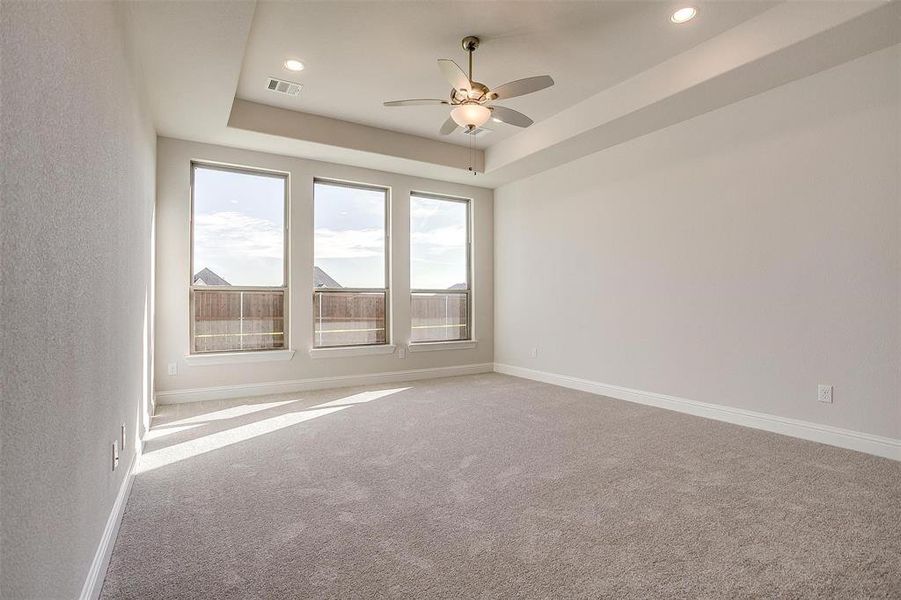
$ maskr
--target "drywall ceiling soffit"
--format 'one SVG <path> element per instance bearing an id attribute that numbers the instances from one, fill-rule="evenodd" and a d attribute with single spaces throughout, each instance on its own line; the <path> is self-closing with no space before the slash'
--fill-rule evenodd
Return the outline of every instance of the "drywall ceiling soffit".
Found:
<path id="1" fill-rule="evenodd" d="M 162 136 L 250 149 L 473 184 L 475 179 L 467 167 L 483 170 L 484 151 L 467 147 L 468 137 L 454 144 L 340 120 L 243 101 L 235 97 L 247 45 L 259 5 L 252 1 L 231 2 L 145 2 L 125 3 L 125 25 L 129 50 L 135 55 L 148 105 L 158 134 Z"/>
<path id="2" fill-rule="evenodd" d="M 479 186 L 494 187 L 553 167 L 740 100 L 898 42 L 898 3 L 877 2 L 784 3 L 772 6 L 694 46 L 550 116 L 529 128 L 491 144 L 475 162 L 484 161 L 484 173 L 477 179 Z M 353 163 L 367 166 L 367 159 L 360 152 L 393 156 L 416 170 L 415 160 L 410 164 L 411 155 L 432 167 L 429 176 L 461 180 L 453 174 L 454 158 L 461 156 L 459 150 L 402 153 L 406 143 L 396 144 L 395 131 L 372 137 L 366 126 L 286 110 L 284 119 L 275 119 L 265 128 L 252 124 L 253 118 L 233 119 L 247 130 L 321 144 L 335 143 L 353 152 Z M 416 137 L 413 146 L 429 147 L 428 138 Z"/>
<path id="3" fill-rule="evenodd" d="M 495 186 L 562 164 L 721 107 L 875 51 L 901 42 L 901 2 L 837 2 L 833 3 L 800 2 L 782 4 L 706 42 L 560 113 L 486 150 L 486 173 Z"/>
<path id="4" fill-rule="evenodd" d="M 227 2 L 127 2 L 125 26 L 128 44 L 137 57 L 148 105 L 159 135 L 187 139 L 205 140 L 226 127 L 239 77 L 247 39 L 251 29 L 256 1 L 235 0 Z"/>
<path id="5" fill-rule="evenodd" d="M 316 115 L 235 99 L 228 124 L 232 128 L 301 140 L 322 145 L 332 145 L 355 151 L 389 155 L 403 159 L 416 160 L 457 169 L 466 169 L 471 166 L 479 171 L 483 170 L 483 151 L 460 146 L 417 136 Z"/>
<path id="6" fill-rule="evenodd" d="M 395 76 L 407 70 L 384 59 L 395 52 L 389 45 L 361 45 L 353 37 L 365 36 L 382 9 L 391 14 L 394 3 L 363 3 L 355 6 L 354 27 L 327 26 L 351 3 L 284 3 L 322 25 L 322 36 L 342 32 L 328 47 L 332 52 L 360 56 L 389 65 L 380 72 L 384 87 L 371 92 L 380 102 L 369 122 L 355 122 L 341 93 L 333 93 L 330 115 L 241 98 L 245 75 L 259 48 L 254 40 L 270 26 L 272 3 L 134 3 L 129 29 L 142 64 L 157 129 L 161 135 L 484 186 L 494 187 L 625 141 L 897 42 L 898 4 L 881 2 L 715 3 L 702 5 L 702 17 L 718 14 L 715 27 L 674 45 L 642 52 L 625 66 L 591 70 L 595 56 L 570 60 L 574 70 L 587 63 L 595 89 L 580 88 L 581 100 L 556 105 L 560 98 L 580 98 L 579 94 L 539 97 L 540 93 L 521 99 L 540 120 L 530 128 L 479 140 L 475 151 L 467 147 L 468 137 L 446 139 L 382 120 L 387 115 L 404 114 L 381 108 L 380 101 L 389 97 L 425 95 L 402 87 L 441 78 L 431 72 L 434 50 L 407 57 L 414 72 L 422 61 L 430 71 L 409 79 Z M 497 57 L 506 44 L 523 49 L 518 34 L 533 39 L 571 38 L 580 44 L 592 12 L 578 18 L 590 3 L 529 3 L 521 21 L 492 33 Z M 638 3 L 598 10 L 607 35 L 623 48 L 648 46 L 648 38 L 639 45 L 626 34 L 635 30 L 660 37 L 660 31 L 639 29 L 649 10 L 660 10 L 661 3 Z M 407 4 L 411 15 L 376 35 L 396 34 L 407 23 L 414 23 L 453 3 Z M 459 22 L 449 19 L 445 30 L 432 32 L 435 40 L 415 42 L 438 47 L 472 26 L 465 15 Z M 510 77 L 553 71 L 552 52 L 536 52 L 528 70 Z M 519 63 L 515 52 L 494 66 L 485 58 L 485 74 L 501 78 Z M 312 78 L 320 66 L 317 59 L 300 75 L 311 78 L 301 96 L 320 86 L 338 86 L 338 80 Z M 275 76 L 288 49 L 275 48 L 267 74 Z M 569 4 L 552 19 L 539 19 L 550 4 Z M 717 13 L 721 4 L 745 7 L 734 12 Z M 486 172 L 474 178 L 466 169 L 471 165 Z M 500 14 L 512 3 L 498 3 Z M 685 31 L 667 24 L 666 32 Z M 563 79 L 552 90 L 567 88 Z M 310 57 L 291 51 L 308 62 Z"/>
<path id="7" fill-rule="evenodd" d="M 529 76 L 549 74 L 556 80 L 555 87 L 501 103 L 525 113 L 539 122 L 585 99 L 724 32 L 778 4 L 772 1 L 746 0 L 693 0 L 702 16 L 687 24 L 675 27 L 670 21 L 672 3 L 647 0 L 592 2 L 447 2 L 345 1 L 338 2 L 260 2 L 255 13 L 236 94 L 239 99 L 466 146 L 469 140 L 460 130 L 447 137 L 438 133 L 448 111 L 440 105 L 397 108 L 382 107 L 382 101 L 407 98 L 447 98 L 450 86 L 440 73 L 435 59 L 450 58 L 465 68 L 467 56 L 460 43 L 465 35 L 478 35 L 482 42 L 474 56 L 473 78 L 492 86 Z M 510 125 L 491 123 L 492 133 L 475 139 L 478 148 L 488 147 L 517 134 L 519 129 Z M 269 76 L 295 81 L 305 86 L 296 98 L 267 90 Z M 307 67 L 297 74 L 284 69 L 283 60 L 288 57 L 300 58 Z"/>

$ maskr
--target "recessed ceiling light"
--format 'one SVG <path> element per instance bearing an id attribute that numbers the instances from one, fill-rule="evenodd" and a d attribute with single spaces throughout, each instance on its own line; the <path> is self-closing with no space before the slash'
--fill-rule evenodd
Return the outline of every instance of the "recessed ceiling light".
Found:
<path id="1" fill-rule="evenodd" d="M 684 23 L 694 18 L 697 14 L 697 9 L 693 7 L 685 7 L 677 10 L 672 14 L 671 19 L 672 23 L 680 24 Z"/>
<path id="2" fill-rule="evenodd" d="M 284 61 L 284 66 L 287 70 L 296 72 L 304 70 L 304 64 L 300 61 L 296 59 L 288 59 Z"/>

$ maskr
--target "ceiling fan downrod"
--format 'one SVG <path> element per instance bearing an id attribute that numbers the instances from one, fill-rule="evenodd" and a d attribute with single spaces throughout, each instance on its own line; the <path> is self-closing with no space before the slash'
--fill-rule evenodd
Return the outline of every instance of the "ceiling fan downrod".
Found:
<path id="1" fill-rule="evenodd" d="M 468 36 L 462 39 L 462 46 L 464 50 L 468 52 L 468 78 L 471 84 L 473 81 L 473 53 L 478 47 L 480 43 L 480 39 L 475 36 Z"/>

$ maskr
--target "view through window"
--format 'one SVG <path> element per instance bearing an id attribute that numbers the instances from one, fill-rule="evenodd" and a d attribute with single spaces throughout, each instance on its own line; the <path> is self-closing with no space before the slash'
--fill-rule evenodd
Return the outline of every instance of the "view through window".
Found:
<path id="1" fill-rule="evenodd" d="M 411 195 L 410 219 L 411 253 L 411 342 L 426 342 L 471 339 L 470 310 L 470 261 L 469 201 L 416 193 Z"/>
<path id="2" fill-rule="evenodd" d="M 313 314 L 314 348 L 386 344 L 388 340 L 387 329 L 388 294 L 386 249 L 387 189 L 318 180 L 314 182 L 314 223 Z"/>
<path id="3" fill-rule="evenodd" d="M 194 164 L 192 168 L 192 211 L 191 352 L 196 353 L 280 349 L 286 347 L 285 297 L 286 249 L 285 219 L 287 180 L 285 175 Z"/>

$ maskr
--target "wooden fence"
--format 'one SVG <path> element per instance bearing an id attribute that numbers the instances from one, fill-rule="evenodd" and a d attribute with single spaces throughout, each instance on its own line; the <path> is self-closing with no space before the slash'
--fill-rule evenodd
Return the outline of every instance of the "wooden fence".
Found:
<path id="1" fill-rule="evenodd" d="M 195 352 L 210 352 L 255 349 L 276 349 L 285 347 L 284 320 L 284 291 L 263 291 L 211 289 L 193 291 L 193 343 Z"/>
<path id="2" fill-rule="evenodd" d="M 284 291 L 219 289 L 193 291 L 193 350 L 198 353 L 258 349 L 277 349 L 285 347 L 285 295 Z M 380 292 L 326 292 L 316 291 L 313 300 L 313 324 L 314 346 L 322 347 L 387 343 L 386 296 Z M 468 339 L 470 335 L 468 323 L 468 293 L 449 293 L 443 294 L 414 293 L 411 298 L 411 342 Z"/>
<path id="3" fill-rule="evenodd" d="M 464 293 L 430 294 L 422 294 L 414 293 L 411 298 L 411 342 L 460 340 L 469 338 L 468 321 L 468 294 Z"/>
<path id="4" fill-rule="evenodd" d="M 374 344 L 382 344 L 387 342 L 385 292 L 324 292 L 318 291 L 314 293 L 313 308 L 314 346 L 321 347 Z"/>

